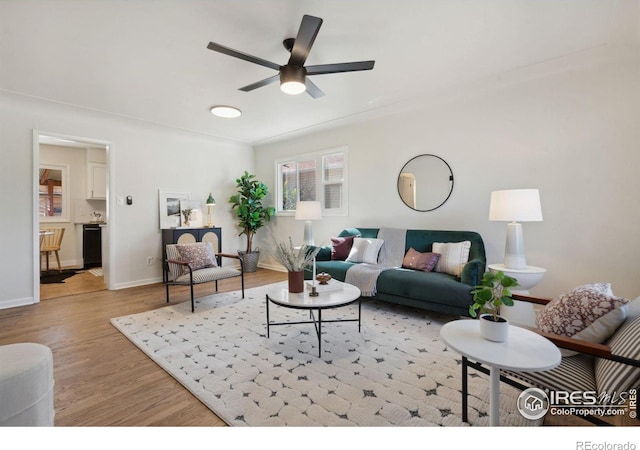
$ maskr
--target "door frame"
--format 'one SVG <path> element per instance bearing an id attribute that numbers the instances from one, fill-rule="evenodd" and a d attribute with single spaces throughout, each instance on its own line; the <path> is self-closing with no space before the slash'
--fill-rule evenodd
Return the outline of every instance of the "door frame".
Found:
<path id="1" fill-rule="evenodd" d="M 104 281 L 109 291 L 115 289 L 115 283 L 112 275 L 110 262 L 115 260 L 115 241 L 114 237 L 115 209 L 112 204 L 114 188 L 113 166 L 114 156 L 114 146 L 112 142 L 97 139 L 81 137 L 34 129 L 33 134 L 33 207 L 32 211 L 33 221 L 32 225 L 33 247 L 33 303 L 40 303 L 40 258 L 38 229 L 39 231 L 39 214 L 38 187 L 40 158 L 40 137 L 50 137 L 77 143 L 83 143 L 104 146 L 106 150 L 107 177 L 106 210 L 106 228 L 103 236 L 106 240 L 107 254 L 103 256 L 103 267 Z M 72 221 L 72 215 L 69 220 Z"/>

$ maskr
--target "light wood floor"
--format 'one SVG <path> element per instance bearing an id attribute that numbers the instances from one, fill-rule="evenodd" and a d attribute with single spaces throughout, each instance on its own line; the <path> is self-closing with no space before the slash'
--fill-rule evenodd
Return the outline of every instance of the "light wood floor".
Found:
<path id="1" fill-rule="evenodd" d="M 49 346 L 53 350 L 55 386 L 54 390 L 55 426 L 224 426 L 223 422 L 205 406 L 144 354 L 110 324 L 109 318 L 166 307 L 164 285 L 159 284 L 114 291 L 105 290 L 41 300 L 40 304 L 0 310 L 0 345 L 22 342 L 37 342 Z M 287 279 L 285 273 L 259 269 L 254 273 L 246 274 L 246 289 Z M 172 303 L 189 301 L 188 288 L 172 287 Z M 219 291 L 231 291 L 239 289 L 239 279 L 230 279 L 219 282 Z M 208 283 L 196 287 L 196 297 L 211 294 L 214 284 Z M 82 282 L 73 279 L 79 289 Z"/>
<path id="2" fill-rule="evenodd" d="M 160 283 L 152 285 L 114 291 L 103 290 L 102 278 L 86 273 L 65 280 L 68 286 L 42 285 L 40 304 L 0 310 L 0 345 L 22 342 L 38 342 L 51 347 L 54 357 L 56 426 L 225 426 L 220 419 L 113 327 L 109 322 L 110 318 L 166 307 L 164 285 Z M 255 273 L 246 274 L 246 289 L 285 280 L 287 274 L 259 268 Z M 579 419 L 546 417 L 545 424 L 560 426 L 589 424 Z M 188 288 L 172 287 L 172 303 L 189 301 Z M 223 292 L 239 289 L 239 281 L 232 279 L 219 282 L 219 290 Z M 196 297 L 212 294 L 213 284 L 195 286 Z"/>

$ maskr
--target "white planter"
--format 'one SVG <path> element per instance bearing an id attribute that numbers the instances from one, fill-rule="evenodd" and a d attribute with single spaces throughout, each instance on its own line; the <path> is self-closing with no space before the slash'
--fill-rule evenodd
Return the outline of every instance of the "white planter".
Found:
<path id="1" fill-rule="evenodd" d="M 482 337 L 488 340 L 496 342 L 503 342 L 507 340 L 509 327 L 509 323 L 507 319 L 500 317 L 498 322 L 494 322 L 491 314 L 484 314 L 480 316 L 480 333 Z"/>

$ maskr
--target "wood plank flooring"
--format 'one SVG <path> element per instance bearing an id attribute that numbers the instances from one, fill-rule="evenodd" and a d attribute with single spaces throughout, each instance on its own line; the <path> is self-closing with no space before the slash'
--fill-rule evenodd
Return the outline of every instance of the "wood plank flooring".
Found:
<path id="1" fill-rule="evenodd" d="M 43 285 L 41 303 L 34 305 L 0 310 L 0 345 L 22 342 L 38 342 L 51 347 L 54 357 L 56 426 L 225 426 L 224 422 L 135 346 L 110 324 L 109 318 L 166 307 L 163 283 L 115 291 L 99 290 L 102 278 L 87 273 L 72 277 L 67 287 Z M 285 280 L 286 273 L 259 269 L 254 273 L 246 274 L 246 289 Z M 589 425 L 584 421 L 568 417 L 546 417 L 545 424 L 554 426 Z M 189 300 L 188 288 L 172 287 L 172 304 Z M 236 278 L 219 282 L 219 291 L 224 292 L 239 289 L 239 282 Z M 196 297 L 212 294 L 212 283 L 195 287 Z"/>
<path id="2" fill-rule="evenodd" d="M 166 307 L 164 285 L 159 284 L 114 291 L 105 290 L 40 300 L 39 304 L 0 310 L 0 345 L 22 342 L 38 342 L 51 347 L 54 357 L 54 404 L 56 411 L 55 426 L 225 426 L 224 422 L 143 353 L 110 324 L 109 318 Z M 245 275 L 246 289 L 285 280 L 286 273 L 260 269 Z M 189 300 L 188 288 L 172 287 L 172 304 Z M 239 290 L 239 279 L 230 279 L 219 282 L 219 292 Z M 212 294 L 213 284 L 208 283 L 195 287 L 196 297 Z"/>

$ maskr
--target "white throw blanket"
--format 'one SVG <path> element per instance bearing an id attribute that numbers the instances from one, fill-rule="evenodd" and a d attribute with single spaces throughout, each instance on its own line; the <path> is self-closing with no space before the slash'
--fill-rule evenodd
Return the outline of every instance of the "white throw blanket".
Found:
<path id="1" fill-rule="evenodd" d="M 362 296 L 370 297 L 375 295 L 378 276 L 384 271 L 401 266 L 404 256 L 406 233 L 406 229 L 392 228 L 380 228 L 377 237 L 384 241 L 378 259 L 378 264 L 359 263 L 349 268 L 344 281 L 359 288 Z"/>

